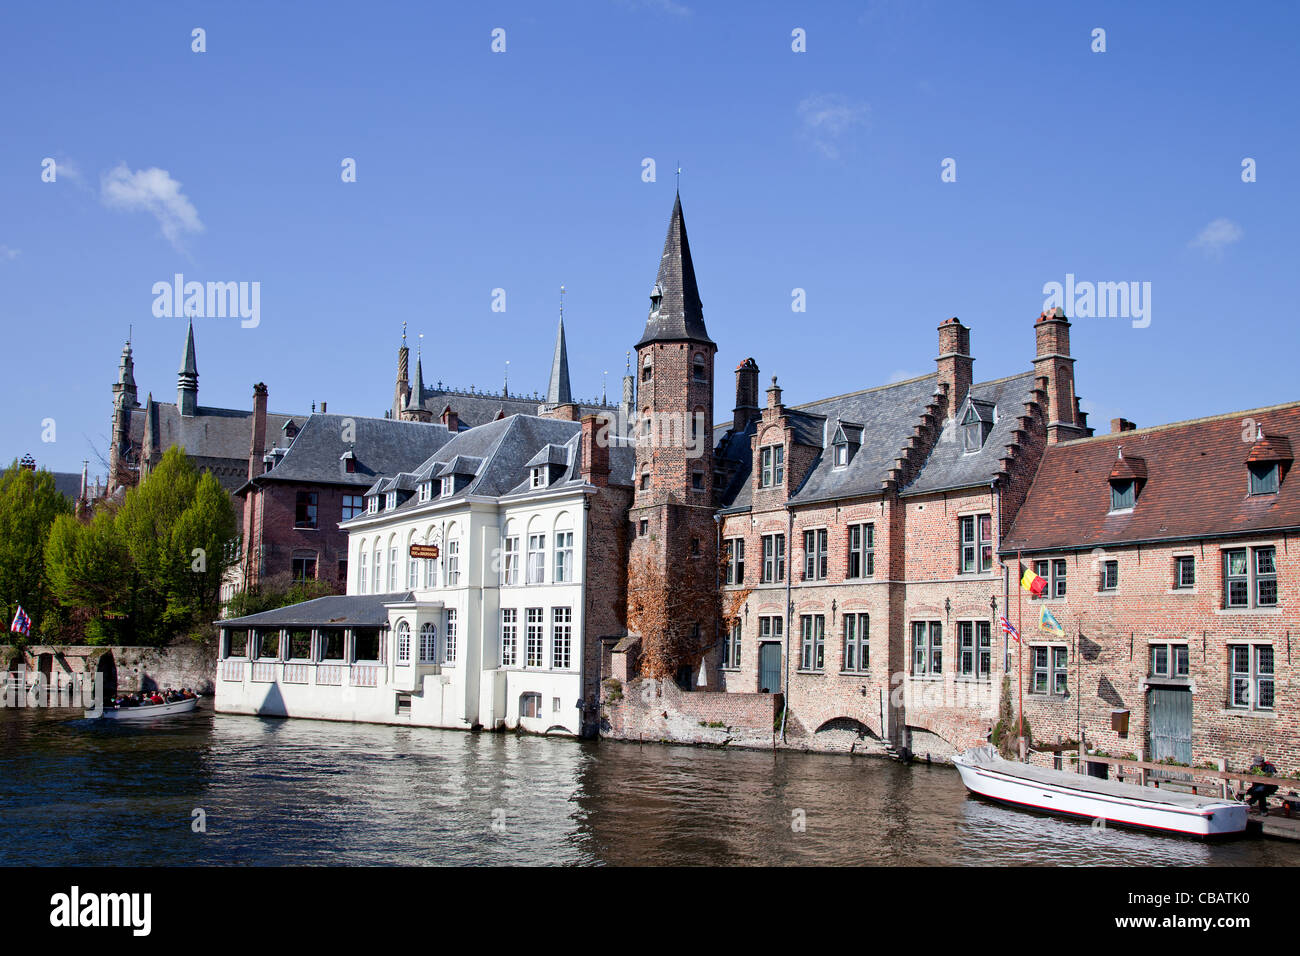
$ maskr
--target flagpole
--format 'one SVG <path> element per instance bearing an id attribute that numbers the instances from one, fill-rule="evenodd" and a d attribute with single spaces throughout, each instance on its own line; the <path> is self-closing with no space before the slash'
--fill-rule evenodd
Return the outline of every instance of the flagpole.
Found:
<path id="1" fill-rule="evenodd" d="M 1024 642 L 1022 597 L 1021 592 L 1023 588 L 1018 581 L 1017 594 L 1017 629 L 1020 635 L 1017 654 L 1018 662 L 1018 735 L 1021 758 L 1024 758 L 1023 731 L 1023 654 Z M 1018 573 L 1023 577 L 1021 554 L 1018 550 L 1017 555 L 1017 565 Z"/>

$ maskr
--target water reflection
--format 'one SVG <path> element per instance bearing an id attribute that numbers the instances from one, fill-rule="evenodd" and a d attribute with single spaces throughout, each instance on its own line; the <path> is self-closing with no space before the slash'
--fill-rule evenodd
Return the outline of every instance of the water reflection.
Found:
<path id="1" fill-rule="evenodd" d="M 1257 840 L 1212 846 L 1036 816 L 972 800 L 950 767 L 905 767 L 881 760 L 603 743 L 308 721 L 269 720 L 202 713 L 143 726 L 69 719 L 67 713 L 0 711 L 0 864 L 62 864 L 431 864 L 800 865 L 1101 864 L 1180 865 L 1300 864 L 1300 845 Z M 192 811 L 205 811 L 207 833 L 191 831 Z"/>

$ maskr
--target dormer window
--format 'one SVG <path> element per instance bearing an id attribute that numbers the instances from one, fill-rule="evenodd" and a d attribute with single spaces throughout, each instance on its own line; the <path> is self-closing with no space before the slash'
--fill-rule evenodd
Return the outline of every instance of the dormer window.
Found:
<path id="1" fill-rule="evenodd" d="M 441 479 L 441 489 L 440 494 L 444 497 L 452 496 L 455 492 L 455 481 L 454 476 L 446 476 Z"/>
<path id="2" fill-rule="evenodd" d="M 1125 480 L 1112 480 L 1111 485 L 1111 511 L 1131 510 L 1135 506 L 1136 490 L 1136 482 L 1130 479 Z"/>
<path id="3" fill-rule="evenodd" d="M 861 443 L 861 426 L 854 423 L 838 422 L 830 439 L 831 455 L 834 469 L 838 470 L 846 467 L 852 460 Z"/>
<path id="4" fill-rule="evenodd" d="M 1278 461 L 1270 462 L 1253 462 L 1248 464 L 1249 476 L 1249 494 L 1254 495 L 1274 494 L 1279 491 L 1280 483 L 1280 467 Z"/>
<path id="5" fill-rule="evenodd" d="M 656 283 L 650 295 L 651 309 L 651 314 L 656 314 L 660 312 L 663 292 L 659 284 Z"/>
<path id="6" fill-rule="evenodd" d="M 373 495 L 368 499 L 367 508 L 367 513 L 372 514 L 377 514 L 379 510 L 379 499 L 378 495 Z"/>
<path id="7" fill-rule="evenodd" d="M 548 482 L 547 469 L 545 466 L 539 466 L 531 469 L 530 480 L 530 487 L 533 489 L 543 488 L 547 486 Z"/>
<path id="8" fill-rule="evenodd" d="M 431 482 L 421 482 L 418 487 L 418 501 L 423 503 L 431 499 Z"/>
<path id="9" fill-rule="evenodd" d="M 834 467 L 839 468 L 846 467 L 848 463 L 849 451 L 847 442 L 839 442 L 834 445 Z"/>
<path id="10" fill-rule="evenodd" d="M 396 508 L 397 504 L 397 493 L 389 491 L 386 496 L 385 507 L 386 510 L 392 510 Z"/>
<path id="11" fill-rule="evenodd" d="M 1122 446 L 1117 449 L 1117 457 L 1108 478 L 1111 492 L 1111 513 L 1130 511 L 1135 507 L 1137 497 L 1146 481 L 1148 474 L 1145 459 L 1138 457 L 1124 457 Z"/>
<path id="12" fill-rule="evenodd" d="M 962 423 L 964 453 L 969 453 L 977 451 L 981 448 L 984 440 L 983 425 L 973 407 L 968 409 Z"/>

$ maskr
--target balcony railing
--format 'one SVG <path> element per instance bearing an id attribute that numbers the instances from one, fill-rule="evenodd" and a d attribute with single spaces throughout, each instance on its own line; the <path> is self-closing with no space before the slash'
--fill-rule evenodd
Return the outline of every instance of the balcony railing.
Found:
<path id="1" fill-rule="evenodd" d="M 381 669 L 380 665 L 372 664 L 353 664 L 351 670 L 351 685 L 357 687 L 377 687 L 379 673 Z"/>
<path id="2" fill-rule="evenodd" d="M 334 664 L 321 663 L 317 666 L 316 685 L 343 685 L 344 677 L 348 669 L 348 665 L 340 663 Z"/>
<path id="3" fill-rule="evenodd" d="M 275 681 L 276 673 L 276 662 L 260 662 L 256 661 L 251 664 L 250 682 L 260 682 L 271 683 Z"/>
<path id="4" fill-rule="evenodd" d="M 310 671 L 313 665 L 304 663 L 284 663 L 283 668 L 282 682 L 289 684 L 306 684 L 310 683 Z"/>
<path id="5" fill-rule="evenodd" d="M 225 681 L 242 682 L 244 678 L 244 661 L 227 659 L 221 662 L 220 673 L 220 678 Z"/>

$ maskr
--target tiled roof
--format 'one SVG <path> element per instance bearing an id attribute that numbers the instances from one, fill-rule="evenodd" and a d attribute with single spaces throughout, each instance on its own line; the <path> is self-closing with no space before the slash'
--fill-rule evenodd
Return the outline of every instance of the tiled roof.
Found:
<path id="1" fill-rule="evenodd" d="M 410 590 L 380 595 L 331 595 L 292 605 L 242 617 L 218 621 L 222 626 L 258 627 L 323 626 L 349 627 L 384 626 L 389 622 L 385 604 L 408 602 L 414 598 Z"/>
<path id="2" fill-rule="evenodd" d="M 252 411 L 200 406 L 195 416 L 181 416 L 176 404 L 155 402 L 153 408 L 157 431 L 158 451 L 174 445 L 182 445 L 190 456 L 248 462 L 252 431 Z M 131 409 L 130 429 L 131 439 L 136 448 L 143 448 L 145 407 Z M 267 449 L 273 446 L 283 426 L 292 416 L 267 412 Z"/>
<path id="3" fill-rule="evenodd" d="M 1237 534 L 1300 527 L 1300 481 L 1295 474 L 1284 476 L 1277 494 L 1249 495 L 1247 460 L 1253 444 L 1248 419 L 1259 424 L 1265 435 L 1300 442 L 1300 402 L 1062 443 L 1047 448 L 1028 496 L 1003 543 L 1002 552 L 1090 548 L 1101 545 Z M 1118 461 L 1121 444 L 1124 458 L 1140 458 L 1146 463 L 1146 480 L 1131 511 L 1111 513 L 1110 474 Z"/>

